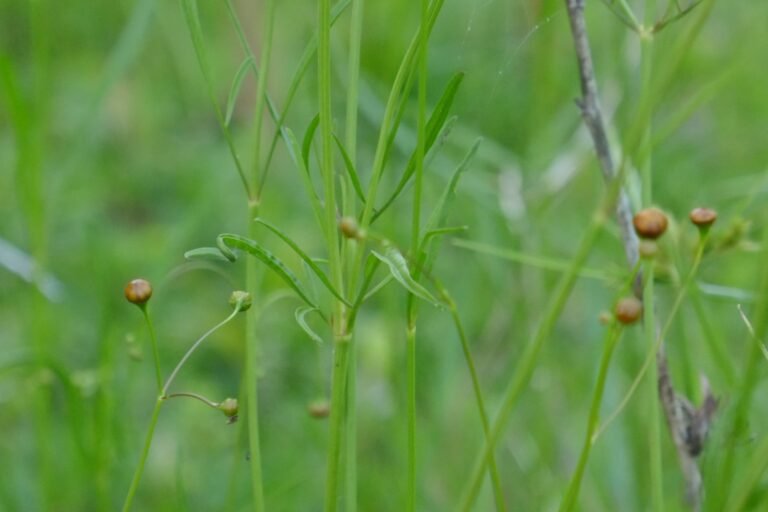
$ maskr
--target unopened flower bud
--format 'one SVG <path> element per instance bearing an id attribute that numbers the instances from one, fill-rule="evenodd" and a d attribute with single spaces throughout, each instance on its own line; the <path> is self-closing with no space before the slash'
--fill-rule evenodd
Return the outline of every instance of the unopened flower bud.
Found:
<path id="1" fill-rule="evenodd" d="M 657 239 L 667 230 L 668 222 L 666 215 L 660 210 L 656 208 L 647 208 L 637 213 L 633 219 L 633 224 L 639 237 L 646 239 Z"/>
<path id="2" fill-rule="evenodd" d="M 690 212 L 689 217 L 692 223 L 697 226 L 701 230 L 706 230 L 717 220 L 717 213 L 715 210 L 707 208 L 695 208 Z"/>
<path id="3" fill-rule="evenodd" d="M 634 296 L 624 298 L 618 301 L 614 311 L 616 319 L 621 323 L 625 325 L 629 325 L 634 323 L 642 316 L 643 310 L 642 302 Z"/>
<path id="4" fill-rule="evenodd" d="M 330 412 L 330 406 L 326 400 L 319 400 L 311 403 L 308 407 L 308 412 L 313 418 L 320 419 L 326 418 Z"/>
<path id="5" fill-rule="evenodd" d="M 218 405 L 218 409 L 222 411 L 227 418 L 229 423 L 233 423 L 237 421 L 239 409 L 238 400 L 234 398 L 227 398 Z"/>
<path id="6" fill-rule="evenodd" d="M 151 285 L 147 280 L 141 279 L 134 279 L 125 286 L 124 293 L 127 300 L 132 303 L 141 307 L 152 297 L 152 289 Z"/>
<path id="7" fill-rule="evenodd" d="M 347 216 L 341 218 L 339 222 L 339 228 L 345 238 L 358 240 L 364 238 L 363 232 L 359 227 L 356 219 L 352 217 Z"/>
<path id="8" fill-rule="evenodd" d="M 247 310 L 251 307 L 252 303 L 252 298 L 250 293 L 243 291 L 237 290 L 239 291 L 233 291 L 229 299 L 229 304 L 233 306 L 237 306 L 239 312 L 243 312 Z"/>

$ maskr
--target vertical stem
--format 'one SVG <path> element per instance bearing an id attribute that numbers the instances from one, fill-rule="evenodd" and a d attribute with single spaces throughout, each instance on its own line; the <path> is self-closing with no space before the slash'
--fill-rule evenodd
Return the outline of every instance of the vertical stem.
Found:
<path id="1" fill-rule="evenodd" d="M 344 290 L 337 223 L 337 209 L 335 187 L 335 172 L 333 164 L 333 149 L 330 36 L 331 21 L 330 12 L 330 0 L 320 0 L 318 7 L 318 51 L 319 119 L 321 143 L 321 172 L 323 180 L 325 215 L 324 231 L 328 252 L 331 280 L 337 290 Z M 332 384 L 330 439 L 328 449 L 325 510 L 329 512 L 336 509 L 338 500 L 338 483 L 340 479 L 340 456 L 344 447 L 343 435 L 347 409 L 347 380 L 349 353 L 351 338 L 347 331 L 345 306 L 341 300 L 333 300 L 332 324 L 334 340 L 334 360 Z"/>
<path id="2" fill-rule="evenodd" d="M 262 129 L 263 125 L 264 109 L 267 102 L 267 85 L 270 63 L 273 35 L 275 16 L 275 0 L 265 0 L 265 12 L 264 17 L 265 21 L 264 34 L 260 59 L 260 70 L 257 83 L 255 114 L 254 160 L 253 165 L 253 178 L 251 182 L 257 188 L 256 192 L 256 201 L 260 200 L 261 190 L 261 181 L 259 178 L 261 172 L 261 163 Z"/>
<path id="3" fill-rule="evenodd" d="M 259 344 L 257 329 L 258 309 L 255 304 L 246 313 L 245 376 L 248 434 L 249 452 L 250 450 L 251 484 L 255 511 L 260 512 L 264 510 L 264 499 L 259 430 L 258 407 L 258 374 Z M 253 298 L 258 297 L 259 280 L 257 262 L 256 258 L 246 258 L 246 288 Z M 255 237 L 256 223 L 252 220 L 258 216 L 258 205 L 252 204 L 249 208 L 248 231 L 251 238 Z"/>
<path id="4" fill-rule="evenodd" d="M 131 508 L 134 497 L 141 479 L 152 442 L 155 428 L 158 420 L 160 410 L 164 400 L 159 396 L 156 400 L 149 426 L 145 439 L 144 445 L 141 453 L 138 466 L 135 472 L 126 498 L 121 512 L 128 512 Z"/>
<path id="5" fill-rule="evenodd" d="M 363 22 L 364 0 L 352 0 L 351 24 L 349 38 L 348 73 L 347 82 L 348 86 L 347 95 L 345 133 L 345 140 L 347 152 L 353 164 L 357 167 L 357 131 L 360 58 Z M 357 376 L 357 363 L 355 341 L 351 338 L 350 343 L 347 382 L 347 416 L 345 428 L 346 436 L 346 510 L 353 512 L 357 511 L 357 424 L 356 420 Z M 348 216 L 355 216 L 354 194 L 350 193 L 347 185 L 343 205 L 343 213 Z M 344 247 L 345 262 L 354 261 L 353 247 L 345 240 Z M 348 296 L 352 296 L 354 284 L 350 278 L 348 285 Z M 349 186 L 349 179 L 345 176 L 345 180 Z"/>
<path id="6" fill-rule="evenodd" d="M 155 330 L 148 311 L 148 304 L 142 304 L 141 309 L 148 329 L 153 355 L 155 370 L 158 392 L 158 396 L 162 396 L 163 392 L 162 391 L 163 386 L 162 379 L 158 347 Z"/>
<path id="7" fill-rule="evenodd" d="M 621 325 L 615 322 L 606 332 L 603 344 L 603 350 L 597 379 L 590 409 L 584 443 L 577 465 L 568 487 L 563 501 L 560 507 L 561 512 L 570 511 L 575 507 L 577 500 L 581 483 L 591 449 L 595 441 L 593 437 L 598 427 L 600 408 L 605 387 L 610 362 L 621 333 Z"/>
<path id="8" fill-rule="evenodd" d="M 646 379 L 650 427 L 649 431 L 651 494 L 652 509 L 656 511 L 664 511 L 660 405 L 658 393 L 658 367 L 652 366 Z M 653 61 L 653 37 L 649 29 L 654 22 L 655 12 L 655 0 L 645 0 L 644 28 L 641 32 L 641 81 L 642 85 L 641 98 L 651 95 L 651 85 Z M 653 176 L 651 139 L 652 141 L 652 109 L 645 109 L 644 130 L 639 150 L 642 181 L 642 196 L 644 208 L 652 205 Z M 655 315 L 654 292 L 654 275 L 653 260 L 649 260 L 644 267 L 645 283 L 643 294 L 644 312 L 644 328 L 648 346 L 655 346 L 657 332 Z"/>
<path id="9" fill-rule="evenodd" d="M 426 144 L 426 93 L 428 46 L 428 0 L 421 0 L 420 5 L 421 28 L 419 37 L 417 139 L 411 233 L 411 246 L 413 251 L 419 251 L 422 194 L 425 150 Z M 407 300 L 407 330 L 406 343 L 407 393 L 407 504 L 406 511 L 411 512 L 416 511 L 416 482 L 417 478 L 416 459 L 416 376 L 417 369 L 416 352 L 417 313 L 414 297 L 410 294 Z M 415 277 L 419 271 L 414 271 Z"/>

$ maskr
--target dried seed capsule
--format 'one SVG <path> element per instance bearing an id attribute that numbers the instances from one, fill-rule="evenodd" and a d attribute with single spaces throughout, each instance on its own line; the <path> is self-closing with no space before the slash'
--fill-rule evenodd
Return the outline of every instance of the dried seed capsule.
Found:
<path id="1" fill-rule="evenodd" d="M 233 291 L 229 299 L 229 304 L 236 307 L 239 303 L 239 312 L 243 312 L 247 310 L 251 307 L 252 303 L 252 298 L 250 293 L 243 291 L 237 290 L 239 291 Z"/>
<path id="2" fill-rule="evenodd" d="M 647 239 L 657 239 L 667 230 L 668 222 L 666 215 L 660 210 L 656 208 L 647 208 L 637 213 L 633 218 L 633 222 L 636 232 L 639 237 Z"/>
<path id="3" fill-rule="evenodd" d="M 147 280 L 141 279 L 134 279 L 127 284 L 124 290 L 125 296 L 128 301 L 139 306 L 143 306 L 152 296 L 152 289 L 151 285 Z"/>
<path id="4" fill-rule="evenodd" d="M 642 316 L 643 308 L 642 302 L 634 296 L 624 298 L 618 301 L 614 311 L 616 319 L 621 323 L 627 325 L 634 323 Z"/>
<path id="5" fill-rule="evenodd" d="M 693 224 L 700 228 L 708 228 L 716 221 L 717 217 L 717 213 L 715 210 L 707 208 L 695 208 L 690 212 L 689 217 Z"/>

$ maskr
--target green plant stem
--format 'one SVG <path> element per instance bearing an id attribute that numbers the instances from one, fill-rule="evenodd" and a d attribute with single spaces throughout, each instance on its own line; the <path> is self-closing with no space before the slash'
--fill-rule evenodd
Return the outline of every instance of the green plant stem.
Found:
<path id="1" fill-rule="evenodd" d="M 462 346 L 462 350 L 467 364 L 471 379 L 476 402 L 484 433 L 484 438 L 487 440 L 490 436 L 490 426 L 479 380 L 469 345 L 458 310 L 454 301 L 444 290 L 443 297 L 449 305 L 449 310 Z M 493 489 L 495 502 L 497 511 L 505 511 L 506 507 L 504 499 L 504 495 L 494 453 L 490 451 L 486 462 L 488 467 Z"/>
<path id="2" fill-rule="evenodd" d="M 351 161 L 357 167 L 357 140 L 360 58 L 364 13 L 364 0 L 352 0 L 349 40 L 345 135 L 346 150 Z M 346 456 L 345 503 L 347 512 L 356 512 L 357 508 L 357 420 L 356 406 L 357 394 L 357 360 L 355 340 L 350 340 L 347 380 L 347 410 L 345 430 L 346 442 L 345 452 Z M 355 204 L 353 196 L 349 191 L 349 177 L 345 175 L 346 193 L 343 199 L 343 211 L 345 215 L 355 217 Z M 350 242 L 345 240 L 344 247 L 345 261 L 351 261 L 354 256 Z M 348 288 L 348 296 L 352 296 L 355 290 Z M 351 330 L 352 325 L 346 327 Z"/>
<path id="3" fill-rule="evenodd" d="M 532 340 L 525 349 L 516 366 L 511 379 L 503 395 L 502 402 L 499 412 L 492 424 L 491 429 L 469 479 L 459 506 L 462 511 L 470 511 L 480 490 L 486 461 L 498 441 L 520 395 L 528 383 L 534 371 L 539 354 L 545 342 L 549 337 L 573 287 L 580 271 L 586 260 L 607 218 L 606 211 L 610 211 L 619 189 L 619 181 L 613 183 L 603 207 L 595 213 L 580 242 L 569 268 L 561 278 Z"/>
<path id="4" fill-rule="evenodd" d="M 212 334 L 232 320 L 241 310 L 241 303 L 238 302 L 229 316 L 203 334 L 187 351 L 176 366 L 164 385 L 162 387 L 160 394 L 161 397 L 165 397 L 169 388 L 181 369 L 189 358 L 202 343 L 206 339 Z"/>
<path id="5" fill-rule="evenodd" d="M 175 393 L 171 393 L 164 396 L 164 399 L 167 399 L 179 397 L 185 397 L 192 398 L 203 403 L 208 406 L 212 408 L 217 409 L 219 405 L 218 403 L 214 402 L 199 394 L 190 392 L 177 392 Z"/>
<path id="6" fill-rule="evenodd" d="M 603 351 L 600 363 L 597 380 L 593 394 L 588 420 L 584 443 L 576 468 L 567 488 L 564 499 L 559 510 L 563 512 L 570 511 L 575 507 L 578 497 L 580 486 L 592 446 L 595 442 L 593 436 L 598 426 L 600 409 L 611 359 L 615 348 L 622 332 L 621 324 L 614 322 L 607 331 L 603 343 Z"/>
<path id="7" fill-rule="evenodd" d="M 754 340 L 763 340 L 768 329 L 768 271 L 764 269 L 762 273 L 761 282 L 756 294 L 759 299 L 755 307 L 756 315 L 754 322 L 754 333 L 748 333 L 749 338 L 753 338 L 749 343 L 750 348 L 745 357 L 745 368 L 740 379 L 732 417 L 729 421 L 725 431 L 729 437 L 723 462 L 718 468 L 719 475 L 714 510 L 724 509 L 725 505 L 740 500 L 742 496 L 732 497 L 730 493 L 736 466 L 736 449 L 749 423 L 748 413 L 756 388 L 760 382 L 761 368 L 763 364 L 761 343 L 755 343 Z M 768 228 L 763 232 L 763 247 L 768 241 Z M 740 485 L 739 494 L 743 492 Z"/>
<path id="8" fill-rule="evenodd" d="M 658 336 L 655 336 L 653 342 L 646 355 L 646 357 L 641 368 L 623 399 L 613 412 L 608 417 L 598 430 L 595 437 L 599 437 L 618 416 L 627 404 L 642 381 L 643 378 L 651 366 L 671 326 L 676 314 L 679 309 L 686 294 L 686 290 L 690 287 L 701 263 L 708 236 L 707 235 L 700 238 L 692 266 L 681 287 L 669 312 L 667 319 Z M 647 287 L 644 293 L 648 292 Z"/>
<path id="9" fill-rule="evenodd" d="M 156 337 L 155 329 L 148 310 L 148 306 L 145 304 L 141 306 L 141 308 L 148 330 L 153 354 L 157 386 L 159 396 L 163 396 L 164 392 L 162 391 L 163 387 L 161 367 L 160 362 L 158 345 Z"/>
<path id="10" fill-rule="evenodd" d="M 408 298 L 409 306 L 409 315 L 407 328 L 406 351 L 407 397 L 407 488 L 406 511 L 411 512 L 416 511 L 416 379 L 416 313 L 413 299 L 410 294 Z"/>
<path id="11" fill-rule="evenodd" d="M 248 434 L 248 443 L 250 454 L 250 462 L 251 488 L 253 499 L 253 507 L 256 512 L 261 512 L 265 509 L 259 433 L 258 398 L 258 371 L 259 341 L 257 332 L 258 316 L 258 309 L 255 303 L 246 313 L 245 358 L 246 413 Z M 254 298 L 258 297 L 259 287 L 258 265 L 256 258 L 247 258 L 246 265 L 246 289 Z M 253 240 L 257 236 L 256 229 L 256 223 L 252 220 L 258 217 L 258 205 L 252 203 L 249 208 L 248 227 L 249 235 Z"/>
<path id="12" fill-rule="evenodd" d="M 646 379 L 646 391 L 648 396 L 650 467 L 651 501 L 653 510 L 660 512 L 664 511 L 663 482 L 663 467 L 661 437 L 661 406 L 658 393 L 658 368 L 653 364 Z M 652 135 L 653 131 L 652 109 L 647 109 L 641 112 L 644 128 L 640 146 L 639 164 L 641 168 L 643 207 L 650 207 L 653 199 Z M 653 36 L 646 28 L 652 26 L 655 15 L 655 0 L 645 0 L 644 29 L 640 36 L 641 52 L 641 105 L 645 102 L 644 98 L 651 94 L 653 66 Z M 657 328 L 655 314 L 654 269 L 654 260 L 648 260 L 644 266 L 645 281 L 643 295 L 643 311 L 644 329 L 647 345 L 652 346 L 656 345 Z"/>
<path id="13" fill-rule="evenodd" d="M 649 365 L 648 375 L 645 380 L 648 394 L 648 419 L 650 426 L 648 433 L 649 437 L 651 491 L 652 511 L 662 511 L 664 507 L 663 492 L 660 403 L 658 393 L 658 374 L 656 365 Z M 654 298 L 654 275 L 653 260 L 646 262 L 644 269 L 645 283 L 643 295 L 643 303 L 644 330 L 647 344 L 652 347 L 656 346 L 656 326 Z M 658 346 L 654 352 L 658 353 Z"/>
<path id="14" fill-rule="evenodd" d="M 325 511 L 330 512 L 336 510 L 338 503 L 338 489 L 340 460 L 343 443 L 342 437 L 345 420 L 344 416 L 346 397 L 346 377 L 349 359 L 349 340 L 336 340 L 334 344 L 334 358 L 332 375 L 332 390 L 329 441 L 326 480 Z"/>
<path id="15" fill-rule="evenodd" d="M 252 176 L 253 174 L 252 182 L 256 188 L 256 201 L 260 200 L 260 195 L 263 184 L 260 179 L 261 165 L 262 129 L 263 125 L 264 109 L 267 102 L 267 83 L 269 72 L 275 20 L 275 0 L 265 0 L 264 5 L 265 12 L 264 15 L 265 22 L 264 33 L 260 58 L 260 71 L 258 75 L 256 96 L 255 117 L 254 156 Z"/>
<path id="16" fill-rule="evenodd" d="M 132 503 L 140 482 L 153 439 L 155 429 L 163 402 L 162 397 L 158 397 L 156 400 L 149 426 L 145 439 L 144 445 L 141 453 L 138 466 L 135 471 L 129 490 L 122 509 L 123 512 L 127 512 L 131 509 Z"/>

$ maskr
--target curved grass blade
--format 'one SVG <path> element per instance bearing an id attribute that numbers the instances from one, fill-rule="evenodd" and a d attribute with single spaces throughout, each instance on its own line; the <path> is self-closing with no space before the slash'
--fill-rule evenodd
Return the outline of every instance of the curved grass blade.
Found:
<path id="1" fill-rule="evenodd" d="M 306 254 L 295 242 L 278 228 L 270 223 L 260 218 L 256 218 L 254 221 L 264 226 L 276 235 L 288 245 L 297 254 L 319 279 L 330 293 L 349 307 L 353 305 L 345 299 L 333 286 L 330 280 L 322 270 L 311 257 Z"/>
<path id="2" fill-rule="evenodd" d="M 429 291 L 413 279 L 411 275 L 405 258 L 395 247 L 390 244 L 384 244 L 384 255 L 376 251 L 371 251 L 373 255 L 388 266 L 393 277 L 397 281 L 412 294 L 438 307 L 442 306 Z"/>
<path id="3" fill-rule="evenodd" d="M 242 86 L 243 80 L 247 74 L 249 67 L 253 64 L 253 60 L 252 56 L 248 56 L 242 62 L 234 76 L 228 96 L 227 102 L 226 113 L 224 122 L 226 126 L 229 126 L 234 109 Z"/>
<path id="4" fill-rule="evenodd" d="M 454 75 L 446 87 L 440 99 L 434 109 L 427 123 L 427 135 L 425 149 L 426 152 L 433 146 L 447 119 L 452 105 L 464 76 L 461 72 Z M 416 156 L 414 151 L 410 158 L 405 170 L 395 189 L 385 203 L 372 217 L 372 222 L 376 220 L 397 198 L 413 175 L 416 167 Z"/>
<path id="5" fill-rule="evenodd" d="M 311 121 L 307 128 L 302 142 L 301 153 L 304 164 L 307 171 L 311 168 L 309 158 L 311 150 L 311 146 L 314 139 L 314 136 L 319 125 L 319 114 L 316 114 Z"/>
<path id="6" fill-rule="evenodd" d="M 365 196 L 355 167 L 341 141 L 335 134 L 332 135 L 340 152 L 345 165 L 345 168 L 348 174 L 356 194 L 364 205 L 366 201 Z"/>
<path id="7" fill-rule="evenodd" d="M 321 336 L 318 335 L 308 324 L 306 319 L 306 315 L 319 309 L 311 307 L 305 307 L 297 308 L 294 314 L 296 321 L 305 333 L 314 341 L 322 345 L 324 342 Z"/>
<path id="8" fill-rule="evenodd" d="M 195 248 L 184 253 L 184 258 L 188 260 L 204 260 L 223 261 L 228 262 L 230 260 L 222 254 L 222 253 L 218 248 L 206 247 Z"/>
<path id="9" fill-rule="evenodd" d="M 242 250 L 257 258 L 265 264 L 288 284 L 306 303 L 314 308 L 318 308 L 317 304 L 310 298 L 304 286 L 294 273 L 288 269 L 286 265 L 272 253 L 254 241 L 236 234 L 221 234 L 217 239 L 217 244 L 222 254 L 230 261 L 236 261 L 236 255 L 232 250 L 233 248 Z"/>

